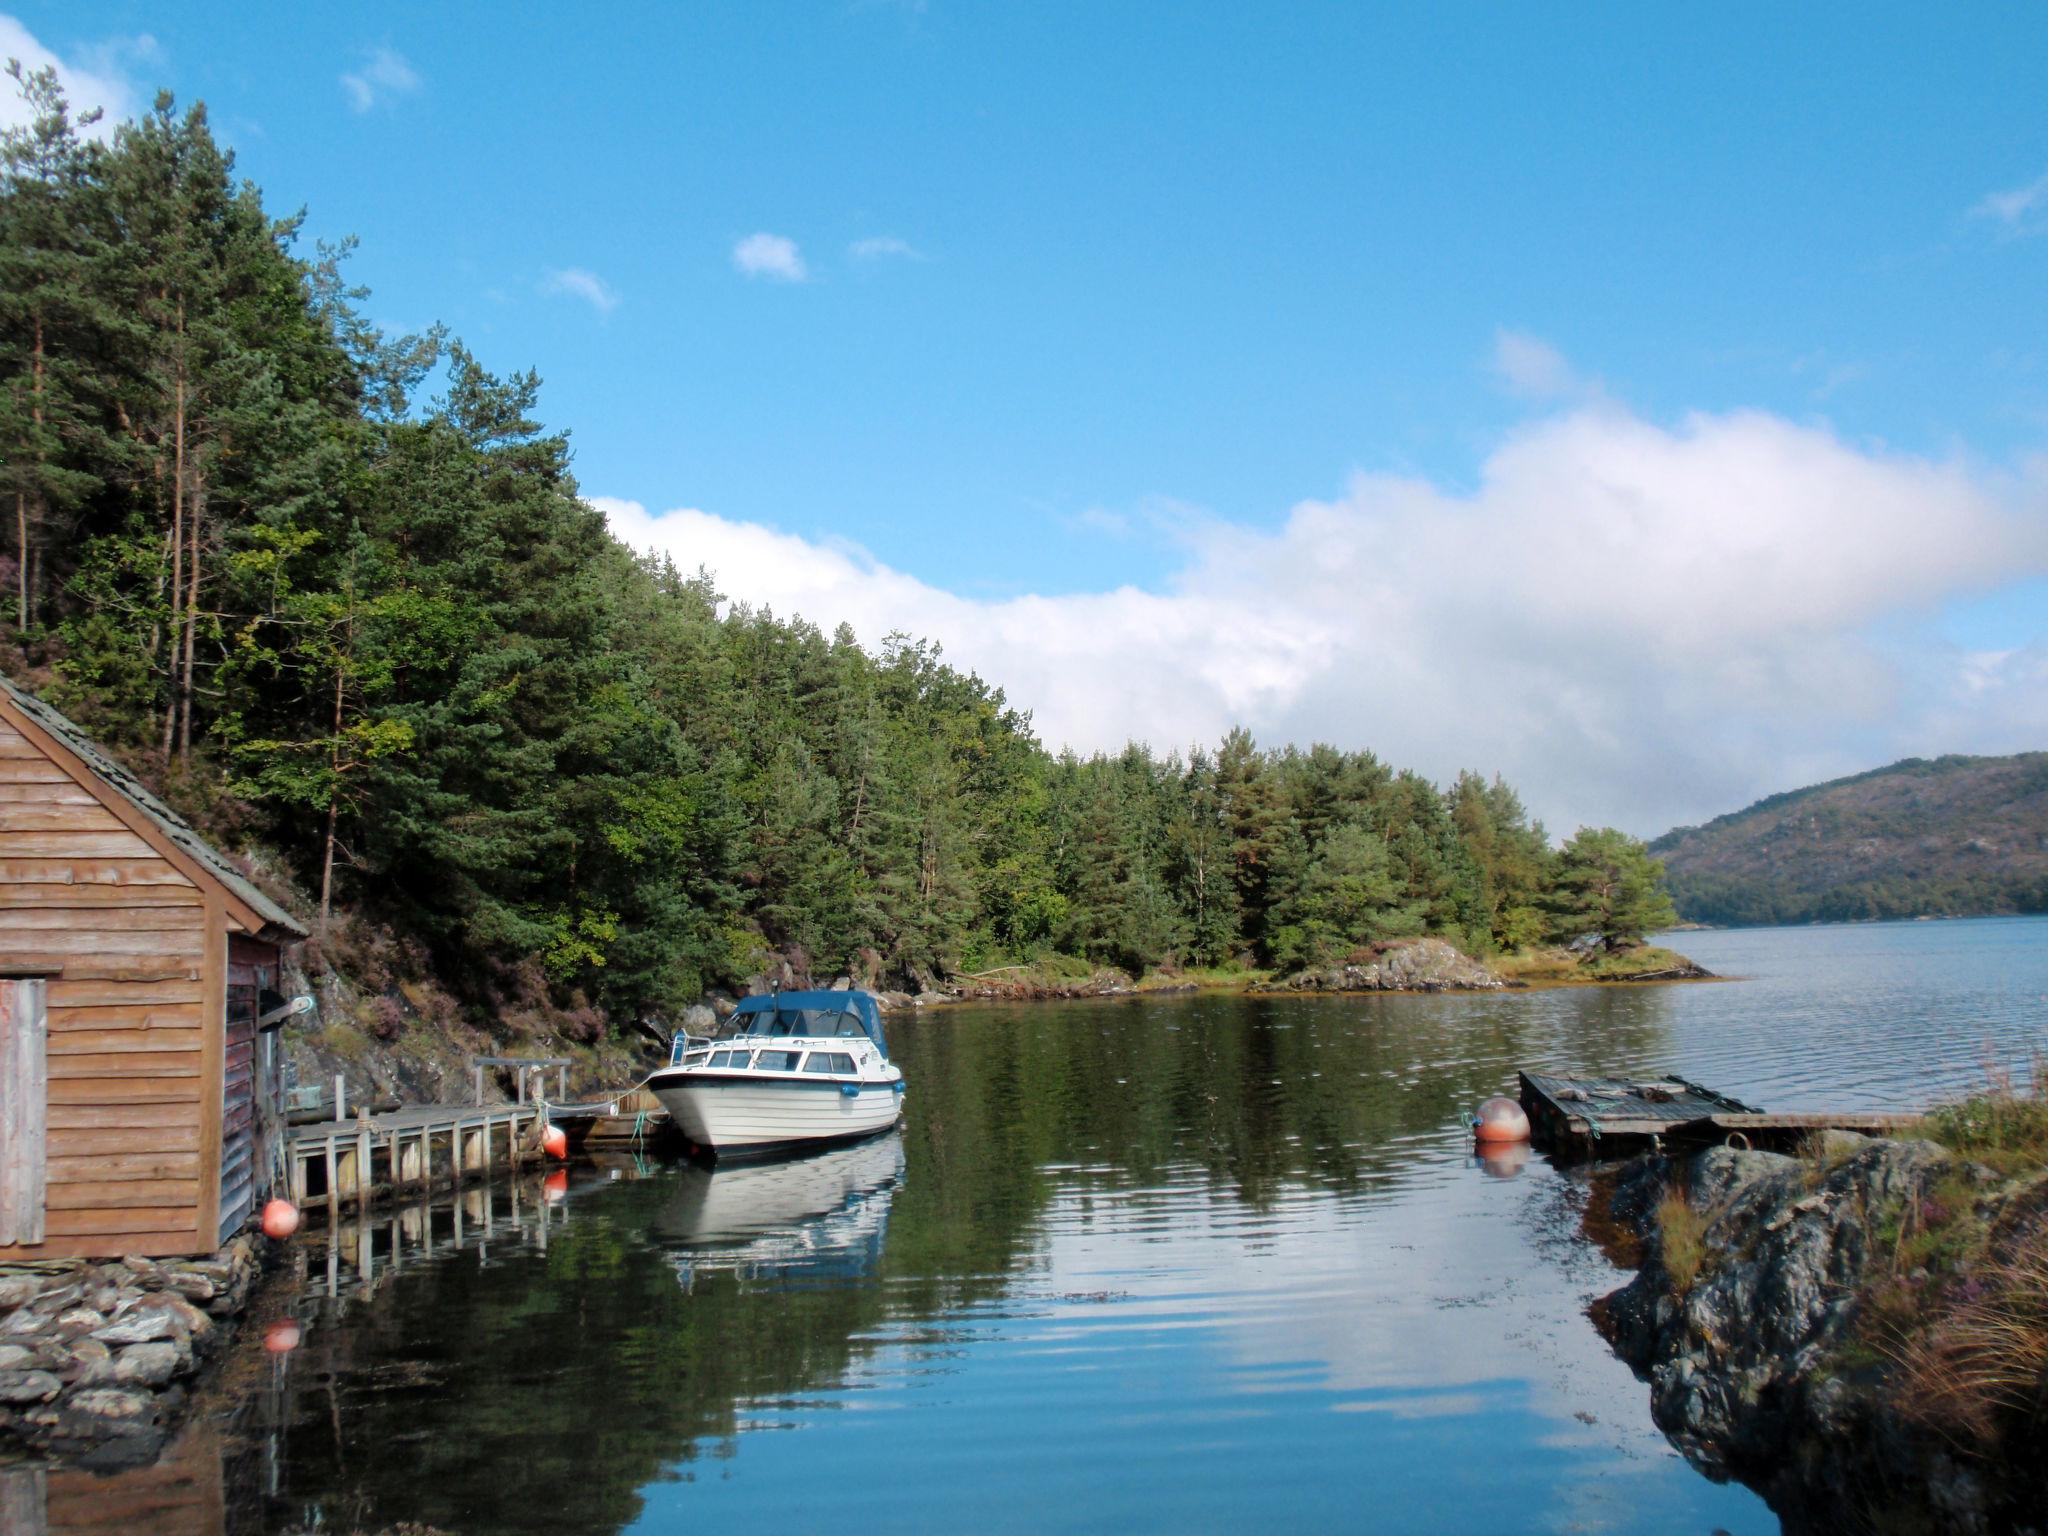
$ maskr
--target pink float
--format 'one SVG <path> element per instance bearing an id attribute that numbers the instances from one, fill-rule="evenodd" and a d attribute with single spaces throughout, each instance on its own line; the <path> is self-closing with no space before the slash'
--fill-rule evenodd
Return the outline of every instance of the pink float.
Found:
<path id="1" fill-rule="evenodd" d="M 1530 1125 L 1526 1114 L 1518 1102 L 1510 1097 L 1495 1095 L 1479 1105 L 1472 1122 L 1475 1138 L 1482 1143 L 1507 1143 L 1526 1142 L 1530 1137 Z"/>

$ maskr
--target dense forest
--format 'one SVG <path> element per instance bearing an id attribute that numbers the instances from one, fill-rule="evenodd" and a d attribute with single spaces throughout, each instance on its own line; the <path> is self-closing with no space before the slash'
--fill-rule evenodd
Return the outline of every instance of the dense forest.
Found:
<path id="1" fill-rule="evenodd" d="M 997 687 L 949 667 L 934 644 L 894 635 L 878 648 L 720 596 L 712 575 L 633 555 L 578 496 L 567 435 L 541 423 L 534 373 L 498 374 L 442 331 L 391 337 L 367 323 L 340 246 L 300 250 L 300 217 L 274 218 L 211 133 L 203 107 L 179 112 L 168 97 L 106 138 L 80 132 L 52 77 L 13 71 L 36 122 L 6 135 L 0 201 L 0 500 L 7 526 L 5 665 L 107 741 L 224 846 L 259 851 L 318 915 L 315 966 L 377 950 L 386 971 L 435 973 L 478 1015 L 535 1007 L 583 1038 L 755 975 L 775 950 L 830 974 L 920 981 L 1056 952 L 1116 966 L 1302 966 L 1390 936 L 1440 932 L 1481 953 L 1596 928 L 1620 939 L 1668 914 L 1638 843 L 1592 831 L 1556 852 L 1508 786 L 1467 773 L 1446 789 L 1359 752 L 1260 748 L 1244 732 L 1184 754 L 1051 755 Z"/>
<path id="2" fill-rule="evenodd" d="M 1696 922 L 1741 925 L 2048 911 L 2048 752 L 2009 756 L 1908 759 L 1882 769 L 1767 798 L 1702 826 L 1675 829 L 1650 846 L 1668 862 L 1670 892 L 1682 916 Z"/>

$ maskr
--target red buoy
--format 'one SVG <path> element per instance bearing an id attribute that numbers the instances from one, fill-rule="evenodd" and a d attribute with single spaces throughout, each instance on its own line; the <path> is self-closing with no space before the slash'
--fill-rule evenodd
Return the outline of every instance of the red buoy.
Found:
<path id="1" fill-rule="evenodd" d="M 296 1232 L 300 1224 L 300 1211 L 290 1202 L 283 1199 L 273 1199 L 264 1206 L 260 1220 L 261 1227 L 266 1236 L 280 1241 L 288 1238 Z"/>
<path id="2" fill-rule="evenodd" d="M 1527 1141 L 1531 1133 L 1527 1116 L 1518 1102 L 1512 1098 L 1497 1095 L 1486 1100 L 1478 1107 L 1473 1120 L 1474 1138 L 1483 1143 L 1509 1143 Z"/>
<path id="3" fill-rule="evenodd" d="M 542 1145 L 547 1154 L 558 1160 L 566 1160 L 569 1152 L 568 1139 L 565 1131 L 559 1125 L 549 1124 L 542 1133 Z"/>
<path id="4" fill-rule="evenodd" d="M 547 1174 L 543 1182 L 544 1199 L 550 1204 L 558 1203 L 565 1198 L 568 1190 L 568 1176 L 565 1169 L 557 1169 Z"/>
<path id="5" fill-rule="evenodd" d="M 272 1322 L 265 1330 L 264 1345 L 266 1351 L 273 1354 L 286 1354 L 297 1348 L 302 1338 L 302 1331 L 298 1322 L 289 1318 L 283 1318 Z"/>

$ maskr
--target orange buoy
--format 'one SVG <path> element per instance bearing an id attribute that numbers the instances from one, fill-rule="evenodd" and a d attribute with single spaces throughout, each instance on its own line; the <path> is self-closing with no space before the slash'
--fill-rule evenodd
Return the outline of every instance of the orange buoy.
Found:
<path id="1" fill-rule="evenodd" d="M 566 1160 L 568 1156 L 568 1139 L 565 1131 L 559 1125 L 549 1124 L 544 1130 L 541 1138 L 542 1146 L 548 1155 L 558 1160 Z"/>
<path id="2" fill-rule="evenodd" d="M 1473 1120 L 1474 1138 L 1483 1143 L 1510 1143 L 1527 1141 L 1531 1133 L 1527 1116 L 1518 1102 L 1511 1098 L 1497 1095 L 1486 1100 L 1478 1107 Z"/>
<path id="3" fill-rule="evenodd" d="M 266 1236 L 281 1241 L 293 1235 L 300 1225 L 300 1211 L 290 1202 L 283 1199 L 273 1199 L 264 1206 L 260 1220 L 261 1227 Z"/>
<path id="4" fill-rule="evenodd" d="M 265 1331 L 264 1347 L 267 1352 L 274 1354 L 286 1354 L 297 1348 L 302 1339 L 302 1331 L 298 1322 L 290 1318 L 283 1318 L 272 1322 Z"/>
<path id="5" fill-rule="evenodd" d="M 548 1174 L 543 1181 L 544 1197 L 548 1204 L 558 1203 L 565 1198 L 568 1190 L 568 1176 L 565 1169 L 556 1169 Z"/>

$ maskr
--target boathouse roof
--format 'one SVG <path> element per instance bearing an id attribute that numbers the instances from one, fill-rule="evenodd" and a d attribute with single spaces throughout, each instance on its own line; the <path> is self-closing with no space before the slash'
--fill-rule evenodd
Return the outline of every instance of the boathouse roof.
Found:
<path id="1" fill-rule="evenodd" d="M 147 826 L 136 829 L 147 838 L 152 830 L 224 889 L 230 897 L 257 919 L 256 930 L 264 937 L 278 940 L 305 939 L 308 929 L 281 905 L 266 895 L 224 855 L 207 842 L 182 818 L 104 750 L 73 720 L 0 674 L 0 695 L 35 729 L 44 734 L 142 816 Z"/>

